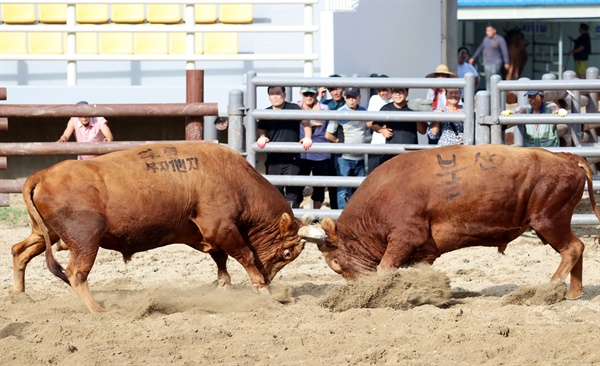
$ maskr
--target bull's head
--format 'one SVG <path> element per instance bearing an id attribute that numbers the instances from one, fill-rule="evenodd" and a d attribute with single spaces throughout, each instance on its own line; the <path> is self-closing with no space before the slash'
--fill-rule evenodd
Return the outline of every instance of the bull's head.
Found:
<path id="1" fill-rule="evenodd" d="M 323 239 L 311 240 L 317 244 L 319 249 L 323 254 L 328 265 L 332 270 L 341 275 L 348 281 L 355 280 L 358 276 L 373 272 L 376 268 L 362 262 L 360 257 L 351 255 L 344 244 L 337 230 L 335 222 L 329 218 L 325 218 L 321 224 L 321 227 L 326 235 Z"/>
<path id="2" fill-rule="evenodd" d="M 279 221 L 278 234 L 278 245 L 275 247 L 276 251 L 258 257 L 264 257 L 261 260 L 263 268 L 263 274 L 268 284 L 275 276 L 283 267 L 297 258 L 303 249 L 306 241 L 317 240 L 325 235 L 317 229 L 307 225 L 296 218 L 294 218 L 287 213 L 283 213 Z"/>

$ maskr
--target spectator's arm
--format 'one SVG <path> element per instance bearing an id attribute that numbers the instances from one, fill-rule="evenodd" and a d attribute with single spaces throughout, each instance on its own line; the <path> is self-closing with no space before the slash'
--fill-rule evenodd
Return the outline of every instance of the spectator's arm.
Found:
<path id="1" fill-rule="evenodd" d="M 60 137 L 58 141 L 59 142 L 65 142 L 69 140 L 74 131 L 74 125 L 73 118 L 70 118 L 68 122 L 66 127 L 63 133 Z"/>
<path id="2" fill-rule="evenodd" d="M 417 122 L 417 130 L 420 134 L 424 134 L 423 135 L 427 133 L 427 122 Z"/>
<path id="3" fill-rule="evenodd" d="M 105 137 L 103 141 L 106 142 L 113 141 L 113 136 L 108 124 L 104 123 L 101 127 L 101 131 Z"/>
<path id="4" fill-rule="evenodd" d="M 334 143 L 336 143 L 340 140 L 331 133 L 326 131 L 325 138 L 328 140 Z"/>
<path id="5" fill-rule="evenodd" d="M 485 42 L 485 36 L 484 39 L 471 58 L 470 60 L 469 58 L 469 63 L 472 65 L 479 55 L 483 50 Z"/>
<path id="6" fill-rule="evenodd" d="M 266 135 L 267 133 L 267 131 L 262 129 L 257 129 L 257 135 L 259 136 L 257 140 L 257 144 L 260 148 L 264 148 L 266 144 L 267 142 L 268 144 L 269 140 Z"/>
<path id="7" fill-rule="evenodd" d="M 312 129 L 310 125 L 310 121 L 308 120 L 302 120 L 301 123 L 303 127 L 305 137 L 301 140 L 300 141 L 302 144 L 305 150 L 308 150 L 312 145 Z"/>

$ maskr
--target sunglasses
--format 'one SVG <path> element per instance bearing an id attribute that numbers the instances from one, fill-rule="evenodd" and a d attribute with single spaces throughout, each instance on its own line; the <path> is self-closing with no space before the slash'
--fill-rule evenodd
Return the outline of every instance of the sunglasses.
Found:
<path id="1" fill-rule="evenodd" d="M 313 97 L 317 94 L 310 92 L 305 92 L 301 94 L 305 97 Z"/>

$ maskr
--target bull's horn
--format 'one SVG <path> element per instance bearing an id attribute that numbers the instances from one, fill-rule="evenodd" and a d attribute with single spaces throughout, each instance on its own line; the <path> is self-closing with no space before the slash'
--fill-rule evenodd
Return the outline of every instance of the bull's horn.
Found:
<path id="1" fill-rule="evenodd" d="M 311 226 L 302 226 L 298 231 L 298 235 L 302 238 L 323 239 L 327 238 L 327 235 L 316 228 Z"/>

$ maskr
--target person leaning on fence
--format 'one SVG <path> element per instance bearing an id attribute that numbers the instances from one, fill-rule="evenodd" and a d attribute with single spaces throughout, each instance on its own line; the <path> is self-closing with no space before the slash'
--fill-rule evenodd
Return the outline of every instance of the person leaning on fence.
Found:
<path id="1" fill-rule="evenodd" d="M 390 88 L 381 87 L 376 89 L 377 93 L 370 98 L 367 108 L 368 111 L 378 111 L 385 105 L 393 101 Z M 380 164 L 380 154 L 370 154 L 367 159 L 369 172 Z M 373 144 L 386 144 L 386 139 L 381 133 L 373 131 L 372 137 L 370 143 Z M 373 121 L 367 121 L 366 127 L 372 131 L 371 129 Z M 388 78 L 388 75 L 378 75 L 372 77 Z"/>
<path id="2" fill-rule="evenodd" d="M 526 124 L 524 129 L 523 146 L 528 147 L 560 147 L 560 137 L 564 136 L 568 130 L 567 125 L 545 124 Z M 529 104 L 521 107 L 515 113 L 522 114 L 558 114 L 560 117 L 566 115 L 566 111 L 559 109 L 558 105 L 552 102 L 544 102 L 544 91 L 534 90 L 526 93 L 528 98 Z"/>
<path id="3" fill-rule="evenodd" d="M 104 117 L 71 117 L 68 122 L 66 127 L 58 142 L 67 142 L 73 133 L 75 133 L 76 142 L 108 142 L 113 140 L 113 136 L 107 121 Z M 96 155 L 79 155 L 77 160 L 85 160 L 98 156 Z M 85 101 L 81 101 L 76 104 L 82 105 L 86 105 L 89 103 Z"/>
<path id="4" fill-rule="evenodd" d="M 464 122 L 432 122 L 427 132 L 428 137 L 432 139 L 438 140 L 438 145 L 443 146 L 462 144 L 463 142 L 464 126 Z M 461 95 L 461 91 L 456 88 L 452 88 L 446 90 L 446 96 L 447 102 L 445 107 L 437 109 L 436 112 L 440 112 L 455 113 L 463 111 L 463 107 L 460 103 Z"/>
<path id="5" fill-rule="evenodd" d="M 300 175 L 308 176 L 312 174 L 316 176 L 327 176 L 331 175 L 331 154 L 315 153 L 300 153 Z M 300 90 L 301 100 L 296 102 L 302 110 L 313 110 L 318 111 L 325 110 L 329 110 L 328 106 L 317 102 L 317 95 L 318 91 L 316 87 L 302 87 Z M 310 125 L 312 129 L 312 141 L 315 143 L 329 143 L 325 136 L 326 131 L 329 121 L 325 120 L 310 120 Z M 325 187 L 313 187 L 313 192 L 311 196 L 314 208 L 319 209 L 324 201 L 325 195 Z M 300 138 L 304 139 L 304 126 L 300 127 Z M 303 197 L 300 195 L 295 201 L 299 206 Z"/>
<path id="6" fill-rule="evenodd" d="M 421 122 L 412 123 L 408 122 L 393 122 L 373 121 L 372 128 L 374 131 L 382 133 L 386 140 L 386 144 L 418 144 L 417 132 L 421 134 L 426 134 L 427 130 L 427 122 Z M 396 111 L 400 112 L 409 111 L 414 111 L 408 105 L 408 88 L 398 87 L 391 89 L 393 102 L 383 106 L 379 111 Z M 396 155 L 381 155 L 381 164 L 395 156 Z"/>
<path id="7" fill-rule="evenodd" d="M 338 126 L 342 126 L 344 143 L 351 144 L 359 144 L 364 143 L 366 128 L 366 122 L 362 121 L 352 120 L 333 121 L 332 119 L 327 127 L 326 138 L 331 141 L 337 143 L 342 143 L 341 138 L 335 137 L 334 132 L 337 131 Z M 352 154 L 346 153 L 337 158 L 337 176 L 365 176 L 365 167 L 364 154 Z M 344 90 L 344 96 L 347 104 L 338 110 L 342 111 L 350 111 L 367 110 L 359 105 L 361 96 L 359 88 L 348 88 Z M 337 192 L 337 203 L 339 209 L 343 209 L 351 196 L 353 190 L 349 187 L 338 187 Z"/>
<path id="8" fill-rule="evenodd" d="M 264 148 L 268 142 L 300 142 L 306 151 L 312 146 L 312 130 L 308 120 L 260 120 L 258 123 L 258 137 L 257 144 L 260 148 Z M 267 174 L 276 175 L 298 175 L 300 171 L 300 154 L 294 153 L 268 153 L 265 164 Z M 271 106 L 266 109 L 279 110 L 289 109 L 298 110 L 301 108 L 296 104 L 290 103 L 285 101 L 286 94 L 284 87 L 278 86 L 272 86 L 267 89 Z M 291 207 L 298 207 L 297 201 L 298 197 L 302 197 L 302 188 L 294 186 L 285 187 L 283 186 L 277 186 L 278 190 L 285 196 Z M 303 126 L 305 137 L 300 139 L 299 125 Z"/>

